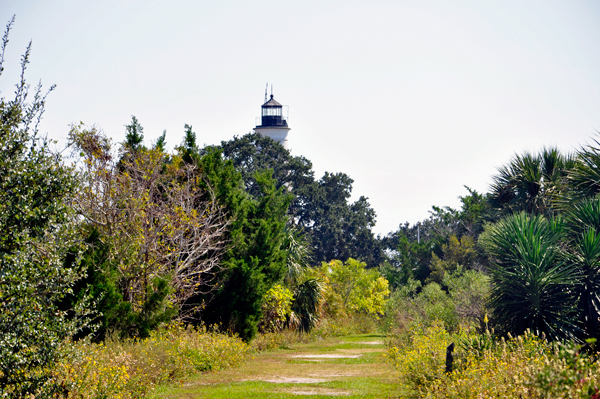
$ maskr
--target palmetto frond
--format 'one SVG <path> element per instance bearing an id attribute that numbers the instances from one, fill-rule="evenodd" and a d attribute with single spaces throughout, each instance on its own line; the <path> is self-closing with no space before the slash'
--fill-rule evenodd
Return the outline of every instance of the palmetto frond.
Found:
<path id="1" fill-rule="evenodd" d="M 597 197 L 600 193 L 600 148 L 598 148 L 600 142 L 594 140 L 596 146 L 592 145 L 588 145 L 581 148 L 577 153 L 577 157 L 572 161 L 572 165 L 564 181 L 561 192 L 556 199 L 556 204 L 560 209 L 565 210 L 582 199 Z"/>
<path id="2" fill-rule="evenodd" d="M 297 319 L 297 326 L 300 331 L 307 332 L 315 326 L 318 321 L 318 309 L 321 298 L 322 287 L 320 282 L 315 279 L 308 279 L 296 287 L 294 291 L 294 301 L 292 304 L 292 309 Z"/>
<path id="3" fill-rule="evenodd" d="M 569 233 L 569 259 L 571 267 L 575 268 L 580 276 L 580 283 L 576 287 L 578 302 L 581 314 L 580 319 L 584 327 L 586 337 L 600 337 L 600 199 L 588 199 L 575 204 L 566 215 L 567 226 Z"/>
<path id="4" fill-rule="evenodd" d="M 575 305 L 575 293 L 573 288 L 578 282 L 577 270 L 565 260 L 560 249 L 560 240 L 563 236 L 563 223 L 559 221 L 549 221 L 541 216 L 530 216 L 524 213 L 520 213 L 505 218 L 492 227 L 483 241 L 493 258 L 493 266 L 491 270 L 492 286 L 491 302 L 495 310 L 494 316 L 499 324 L 508 332 L 521 335 L 527 328 L 539 334 L 544 333 L 551 339 L 573 338 L 578 330 Z"/>
<path id="5" fill-rule="evenodd" d="M 563 184 L 568 171 L 573 168 L 575 163 L 572 155 L 562 155 L 557 148 L 544 148 L 538 155 L 527 152 L 521 155 L 515 155 L 508 164 L 499 168 L 498 173 L 493 179 L 491 187 L 490 204 L 496 211 L 499 216 L 506 215 L 516 212 L 525 212 L 531 214 L 540 214 L 551 215 L 556 198 Z"/>
<path id="6" fill-rule="evenodd" d="M 287 268 L 286 274 L 284 278 L 285 282 L 289 285 L 295 285 L 298 279 L 306 268 L 309 267 L 311 258 L 310 247 L 308 240 L 297 227 L 288 223 L 285 227 L 284 232 L 284 238 L 282 246 L 287 251 L 287 258 L 286 262 Z"/>

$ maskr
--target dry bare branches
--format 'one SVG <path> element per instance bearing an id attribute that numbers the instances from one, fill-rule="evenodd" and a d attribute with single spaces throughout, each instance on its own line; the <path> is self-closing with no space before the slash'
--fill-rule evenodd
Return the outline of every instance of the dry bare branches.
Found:
<path id="1" fill-rule="evenodd" d="M 88 129 L 81 125 L 72 127 L 70 141 L 81 154 L 83 162 L 79 165 L 84 183 L 76 201 L 76 205 L 81 215 L 98 230 L 104 243 L 109 245 L 112 261 L 117 263 L 123 281 L 122 286 L 124 297 L 138 309 L 144 302 L 150 285 L 155 278 L 170 279 L 173 288 L 172 301 L 181 306 L 194 294 L 211 290 L 215 274 L 219 271 L 219 261 L 225 250 L 225 235 L 228 224 L 224 214 L 215 201 L 213 193 L 202 188 L 202 174 L 192 165 L 186 164 L 176 155 L 171 156 L 158 149 L 140 149 L 121 153 L 121 159 L 117 162 L 110 140 L 94 127 Z"/>

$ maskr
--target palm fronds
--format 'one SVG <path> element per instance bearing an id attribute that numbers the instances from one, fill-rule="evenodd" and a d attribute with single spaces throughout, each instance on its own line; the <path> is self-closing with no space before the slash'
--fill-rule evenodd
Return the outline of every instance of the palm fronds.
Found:
<path id="1" fill-rule="evenodd" d="M 565 261 L 560 248 L 560 241 L 563 236 L 563 223 L 558 220 L 550 221 L 541 216 L 530 216 L 524 213 L 519 213 L 508 217 L 495 224 L 489 231 L 483 241 L 492 256 L 493 266 L 491 270 L 492 288 L 491 302 L 495 310 L 494 317 L 505 332 L 520 334 L 529 329 L 538 334 L 544 333 L 551 339 L 574 338 L 578 329 L 573 286 L 578 284 L 577 271 L 570 263 Z"/>
<path id="2" fill-rule="evenodd" d="M 296 326 L 300 332 L 308 332 L 315 326 L 318 321 L 318 313 L 319 303 L 322 296 L 321 292 L 322 290 L 321 283 L 315 279 L 309 279 L 295 287 L 294 293 L 294 301 L 292 304 L 292 310 L 296 318 Z"/>
<path id="3" fill-rule="evenodd" d="M 600 199 L 588 199 L 575 204 L 567 214 L 566 219 L 570 238 L 568 256 L 571 266 L 576 269 L 579 275 L 580 281 L 576 288 L 580 312 L 580 321 L 583 325 L 586 337 L 600 338 Z"/>

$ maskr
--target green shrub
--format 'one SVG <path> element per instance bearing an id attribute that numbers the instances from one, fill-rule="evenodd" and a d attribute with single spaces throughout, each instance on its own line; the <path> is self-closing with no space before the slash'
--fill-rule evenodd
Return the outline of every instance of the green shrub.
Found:
<path id="1" fill-rule="evenodd" d="M 439 321 L 434 321 L 431 326 L 427 327 L 414 326 L 414 333 L 410 335 L 409 340 L 404 337 L 398 337 L 388 342 L 389 348 L 388 354 L 391 362 L 398 370 L 402 380 L 402 384 L 411 389 L 417 392 L 424 391 L 436 381 L 443 378 L 445 370 L 446 349 L 453 339 L 448 332 L 443 328 L 443 323 Z"/>
<path id="2" fill-rule="evenodd" d="M 344 262 L 335 259 L 328 263 L 323 262 L 320 268 L 314 271 L 320 280 L 324 282 L 324 309 L 329 317 L 343 317 L 355 313 L 364 313 L 377 316 L 383 314 L 385 307 L 385 303 L 390 293 L 388 281 L 375 269 L 367 269 L 365 263 L 351 258 Z"/>
<path id="3" fill-rule="evenodd" d="M 85 323 L 83 301 L 72 308 L 77 317 L 70 320 L 58 305 L 71 291 L 73 286 L 84 274 L 77 262 L 81 248 L 76 235 L 76 218 L 69 204 L 77 183 L 73 170 L 64 164 L 60 156 L 52 153 L 48 141 L 38 136 L 37 125 L 44 111 L 46 94 L 42 93 L 41 84 L 37 86 L 31 103 L 27 103 L 29 87 L 23 76 L 29 61 L 30 45 L 22 58 L 20 82 L 16 86 L 14 100 L 0 99 L 0 397 L 49 397 L 62 393 L 62 387 L 56 382 L 53 365 L 62 358 L 66 340 L 78 331 Z M 0 75 L 4 69 L 2 62 L 14 16 L 7 26 L 0 48 Z"/>
<path id="4" fill-rule="evenodd" d="M 457 331 L 460 327 L 467 328 L 472 327 L 479 328 L 483 326 L 483 320 L 486 313 L 486 304 L 490 289 L 489 278 L 482 273 L 474 270 L 465 271 L 459 266 L 455 272 L 446 274 L 443 281 L 446 291 L 437 283 L 433 282 L 422 287 L 419 281 L 409 279 L 406 284 L 395 291 L 386 304 L 386 315 L 384 321 L 384 330 L 396 333 L 403 329 L 411 330 L 415 324 L 426 328 L 436 321 L 442 321 L 447 331 Z"/>
<path id="5" fill-rule="evenodd" d="M 263 311 L 263 316 L 259 325 L 259 330 L 262 332 L 271 332 L 281 330 L 290 316 L 292 311 L 291 307 L 294 300 L 294 296 L 290 290 L 281 285 L 277 284 L 267 291 L 262 307 Z"/>

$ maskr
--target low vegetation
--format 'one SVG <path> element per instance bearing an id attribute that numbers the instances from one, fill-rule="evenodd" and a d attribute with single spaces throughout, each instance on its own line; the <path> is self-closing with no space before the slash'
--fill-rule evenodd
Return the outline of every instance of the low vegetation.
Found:
<path id="1" fill-rule="evenodd" d="M 579 345 L 558 343 L 552 344 L 528 331 L 521 336 L 498 339 L 489 332 L 478 334 L 463 330 L 452 334 L 443 327 L 443 323 L 437 322 L 426 328 L 414 325 L 406 335 L 393 336 L 389 342 L 389 358 L 400 373 L 400 381 L 414 397 L 441 398 L 518 398 L 595 398 L 600 397 L 600 366 L 595 356 L 588 353 L 589 347 L 583 348 Z M 452 369 L 448 371 L 447 352 L 450 345 L 454 346 Z"/>
<path id="2" fill-rule="evenodd" d="M 240 365 L 251 355 L 251 348 L 238 337 L 223 334 L 205 329 L 185 328 L 180 325 L 175 324 L 152 332 L 149 337 L 138 340 L 108 339 L 101 343 L 94 343 L 84 340 L 72 344 L 70 352 L 55 369 L 56 382 L 64 389 L 66 398 L 145 398 L 157 385 L 181 380 L 199 372 L 216 371 Z"/>

